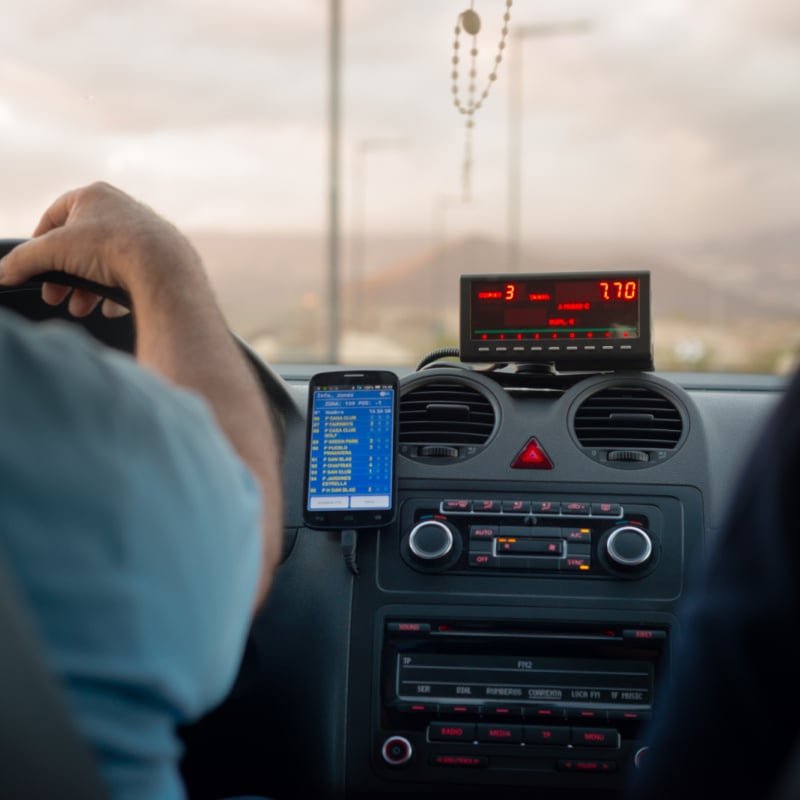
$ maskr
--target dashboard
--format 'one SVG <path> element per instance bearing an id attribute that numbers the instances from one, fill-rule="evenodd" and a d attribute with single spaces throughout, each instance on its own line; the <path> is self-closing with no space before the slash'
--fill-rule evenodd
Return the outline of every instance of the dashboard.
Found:
<path id="1" fill-rule="evenodd" d="M 344 560 L 339 531 L 313 529 L 302 523 L 308 381 L 326 366 L 268 367 L 242 342 L 274 411 L 282 434 L 285 511 L 284 554 L 271 593 L 254 620 L 237 682 L 228 698 L 207 716 L 181 732 L 185 747 L 182 770 L 190 798 L 212 798 L 247 794 L 281 798 L 524 798 L 618 798 L 626 777 L 647 756 L 643 733 L 659 712 L 659 693 L 681 635 L 680 610 L 708 544 L 716 535 L 740 469 L 786 383 L 779 377 L 660 374 L 636 370 L 554 373 L 518 366 L 457 365 L 443 361 L 400 374 L 398 512 L 392 524 L 358 532 L 356 575 Z M 108 345 L 131 350 L 130 319 L 107 320 L 96 315 L 81 323 Z M 36 289 L 2 292 L 2 304 L 31 317 L 42 312 Z"/>
<path id="2" fill-rule="evenodd" d="M 736 477 L 764 419 L 783 391 L 781 378 L 660 375 L 640 371 L 553 377 L 437 365 L 400 376 L 399 514 L 392 525 L 359 533 L 356 576 L 345 567 L 338 532 L 309 529 L 302 524 L 302 484 L 307 382 L 311 373 L 288 369 L 283 376 L 287 527 L 284 559 L 269 600 L 254 624 L 239 681 L 227 703 L 186 733 L 185 775 L 192 797 L 212 797 L 236 790 L 282 797 L 523 797 L 536 788 L 539 797 L 617 797 L 627 773 L 646 757 L 642 734 L 658 710 L 659 691 L 681 633 L 678 612 L 707 546 L 717 531 Z"/>

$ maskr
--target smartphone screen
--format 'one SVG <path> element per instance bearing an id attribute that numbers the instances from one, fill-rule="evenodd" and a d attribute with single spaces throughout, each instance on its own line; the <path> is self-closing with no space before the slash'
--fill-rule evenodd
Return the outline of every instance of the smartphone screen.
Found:
<path id="1" fill-rule="evenodd" d="M 395 511 L 397 416 L 398 380 L 393 373 L 382 371 L 320 373 L 312 378 L 309 390 L 308 434 L 304 510 L 305 521 L 312 527 L 336 528 L 378 527 L 392 521 Z"/>

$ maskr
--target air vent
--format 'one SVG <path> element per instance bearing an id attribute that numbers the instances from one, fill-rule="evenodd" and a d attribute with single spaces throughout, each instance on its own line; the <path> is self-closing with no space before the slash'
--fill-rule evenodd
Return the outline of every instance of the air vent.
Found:
<path id="1" fill-rule="evenodd" d="M 664 460 L 680 443 L 683 432 L 683 416 L 673 400 L 658 391 L 643 385 L 627 384 L 608 387 L 593 394 L 581 403 L 574 415 L 573 428 L 577 440 L 597 460 L 613 462 L 615 466 L 647 466 Z"/>
<path id="2" fill-rule="evenodd" d="M 471 458 L 487 443 L 495 430 L 496 416 L 491 400 L 472 385 L 460 380 L 438 379 L 423 383 L 412 389 L 401 397 L 399 435 L 401 453 L 410 458 L 435 461 Z"/>

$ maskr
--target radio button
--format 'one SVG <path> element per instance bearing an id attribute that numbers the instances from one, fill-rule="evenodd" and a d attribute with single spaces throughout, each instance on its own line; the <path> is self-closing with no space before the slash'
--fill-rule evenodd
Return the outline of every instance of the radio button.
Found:
<path id="1" fill-rule="evenodd" d="M 472 505 L 474 513 L 484 513 L 488 514 L 501 513 L 502 505 L 501 501 L 497 500 L 474 500 Z"/>
<path id="2" fill-rule="evenodd" d="M 524 739 L 525 743 L 552 746 L 565 746 L 569 744 L 570 740 L 570 729 L 566 727 L 534 726 L 524 726 Z"/>
<path id="3" fill-rule="evenodd" d="M 514 725 L 504 725 L 478 724 L 477 729 L 478 741 L 485 743 L 518 743 L 522 741 L 522 726 Z"/>
<path id="4" fill-rule="evenodd" d="M 484 768 L 488 766 L 488 758 L 484 756 L 479 756 L 452 754 L 436 754 L 430 756 L 429 762 L 432 766 L 445 767 Z"/>
<path id="5" fill-rule="evenodd" d="M 550 501 L 535 501 L 531 503 L 531 513 L 535 515 L 552 515 L 559 516 L 561 509 L 561 505 L 562 504 Z"/>
<path id="6" fill-rule="evenodd" d="M 577 746 L 590 747 L 616 748 L 620 748 L 620 736 L 618 731 L 614 729 L 596 728 L 572 728 L 572 744 Z"/>
<path id="7" fill-rule="evenodd" d="M 616 772 L 617 767 L 617 763 L 612 761 L 587 760 L 575 759 L 563 759 L 558 761 L 558 769 L 561 771 L 599 774 Z"/>
<path id="8" fill-rule="evenodd" d="M 530 502 L 521 500 L 513 500 L 509 501 L 503 501 L 502 508 L 504 514 L 514 514 L 522 516 L 527 516 L 530 512 Z"/>
<path id="9" fill-rule="evenodd" d="M 622 506 L 618 504 L 608 503 L 593 503 L 591 506 L 591 512 L 593 517 L 606 517 L 617 518 L 622 516 Z"/>
<path id="10" fill-rule="evenodd" d="M 452 499 L 450 500 L 443 500 L 441 504 L 441 511 L 443 512 L 468 513 L 472 511 L 472 501 L 460 499 Z"/>
<path id="11" fill-rule="evenodd" d="M 491 540 L 498 535 L 498 526 L 470 526 L 470 538 L 474 540 Z"/>
<path id="12" fill-rule="evenodd" d="M 429 741 L 474 741 L 475 737 L 475 724 L 471 723 L 432 722 L 429 726 L 428 731 Z"/>

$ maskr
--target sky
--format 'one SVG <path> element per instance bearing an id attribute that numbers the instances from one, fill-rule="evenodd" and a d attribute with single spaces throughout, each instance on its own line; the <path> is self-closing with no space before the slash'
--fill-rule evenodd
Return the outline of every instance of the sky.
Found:
<path id="1" fill-rule="evenodd" d="M 324 233 L 326 228 L 327 166 L 327 2 L 320 0 L 29 0 L 5 5 L 0 35 L 0 171 L 4 190 L 0 210 L 0 236 L 27 235 L 49 202 L 66 189 L 98 179 L 108 180 L 155 207 L 185 229 Z M 511 27 L 575 19 L 591 22 L 589 33 L 529 38 L 523 42 L 523 155 L 520 170 L 524 237 L 680 241 L 727 239 L 796 227 L 800 179 L 800 2 L 785 0 L 516 0 L 511 7 Z M 507 229 L 509 49 L 505 52 L 487 101 L 475 116 L 472 202 L 458 202 L 465 123 L 451 103 L 453 28 L 471 0 L 343 0 L 343 120 L 341 198 L 344 232 L 356 225 L 356 190 L 364 196 L 363 228 L 370 233 L 426 233 L 438 226 L 453 234 L 504 236 Z M 500 36 L 505 0 L 474 0 L 483 25 L 477 40 L 479 92 L 486 84 Z M 356 153 L 367 139 L 383 143 L 365 156 L 363 173 L 357 173 Z"/>

